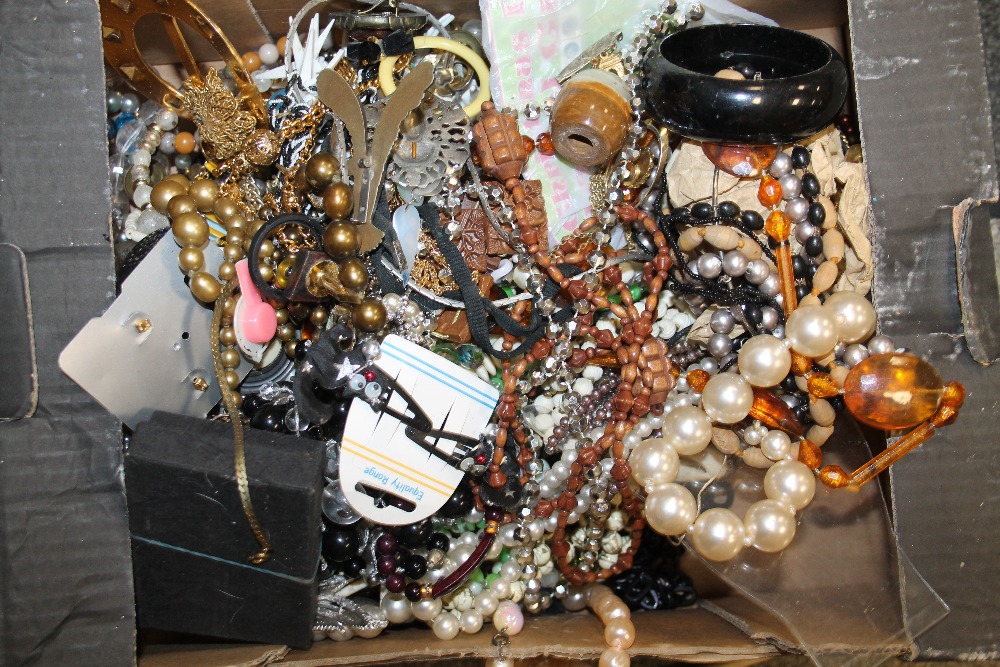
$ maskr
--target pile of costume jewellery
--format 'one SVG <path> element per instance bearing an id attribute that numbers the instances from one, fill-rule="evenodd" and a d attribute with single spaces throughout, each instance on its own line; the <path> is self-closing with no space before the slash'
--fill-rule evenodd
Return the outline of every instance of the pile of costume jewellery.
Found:
<path id="1" fill-rule="evenodd" d="M 871 261 L 863 228 L 865 192 L 857 133 L 840 113 L 846 93 L 846 69 L 833 50 L 802 34 L 757 26 L 698 26 L 698 13 L 666 3 L 633 35 L 609 35 L 566 70 L 558 97 L 514 111 L 491 104 L 479 22 L 449 27 L 422 12 L 373 16 L 354 33 L 343 14 L 281 39 L 170 90 L 150 77 L 155 104 L 118 91 L 108 95 L 120 246 L 172 233 L 193 299 L 215 312 L 211 335 L 224 404 L 216 411 L 240 428 L 273 429 L 327 441 L 323 577 L 339 581 L 343 593 L 377 587 L 384 619 L 359 633 L 370 637 L 386 625 L 420 619 L 444 640 L 492 625 L 510 636 L 556 600 L 569 611 L 590 607 L 605 622 L 608 648 L 600 664 L 622 665 L 635 636 L 628 606 L 602 583 L 631 569 L 646 525 L 712 561 L 729 561 L 746 549 L 777 553 L 794 542 L 798 512 L 807 511 L 817 487 L 860 486 L 957 417 L 964 390 L 875 332 L 877 314 L 867 298 Z M 560 159 L 592 173 L 591 213 L 560 239 L 549 232 L 545 200 L 554 184 L 521 178 L 525 162 Z M 909 432 L 856 472 L 824 464 L 822 449 L 842 411 L 873 428 Z M 741 516 L 723 506 L 703 510 L 699 491 L 707 481 L 691 474 L 714 461 L 761 469 L 763 496 Z M 288 366 L 282 379 L 246 391 L 238 369 L 245 358 Z M 757 30 L 779 31 L 790 55 L 756 59 Z M 519 118 L 549 118 L 550 130 L 532 138 L 521 134 Z M 332 621 L 317 628 L 317 637 L 351 638 L 351 625 Z M 817 98 L 790 107 L 786 94 L 792 84 Z M 221 261 L 207 262 L 207 246 L 221 248 Z M 348 28 L 341 44 L 331 38 L 331 28 Z"/>

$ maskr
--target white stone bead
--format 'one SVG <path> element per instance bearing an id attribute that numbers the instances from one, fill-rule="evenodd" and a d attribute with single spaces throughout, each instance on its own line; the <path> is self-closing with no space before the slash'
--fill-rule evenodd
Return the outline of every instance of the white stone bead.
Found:
<path id="1" fill-rule="evenodd" d="M 265 65 L 274 65 L 278 60 L 280 56 L 279 52 L 276 46 L 272 44 L 264 44 L 258 51 L 258 55 L 261 61 Z"/>

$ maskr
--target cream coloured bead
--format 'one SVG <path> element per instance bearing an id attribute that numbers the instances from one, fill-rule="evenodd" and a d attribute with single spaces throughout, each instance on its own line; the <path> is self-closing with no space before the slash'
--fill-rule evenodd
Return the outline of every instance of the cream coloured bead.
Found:
<path id="1" fill-rule="evenodd" d="M 497 608 L 499 602 L 497 597 L 490 589 L 485 589 L 476 596 L 474 604 L 476 609 L 484 616 L 493 614 Z"/>
<path id="2" fill-rule="evenodd" d="M 412 609 L 410 601 L 403 596 L 390 593 L 387 593 L 382 599 L 380 605 L 382 611 L 390 623 L 397 624 L 405 623 L 411 620 L 413 617 Z"/>
<path id="3" fill-rule="evenodd" d="M 821 447 L 823 446 L 833 433 L 834 429 L 832 425 L 824 426 L 817 424 L 810 427 L 806 437 L 814 444 Z"/>
<path id="4" fill-rule="evenodd" d="M 444 612 L 435 619 L 432 624 L 432 629 L 436 637 L 443 640 L 450 640 L 455 638 L 458 634 L 460 630 L 459 620 L 451 612 Z"/>
<path id="5" fill-rule="evenodd" d="M 614 648 L 603 651 L 599 659 L 599 667 L 630 667 L 630 656 L 626 651 Z"/>
<path id="6" fill-rule="evenodd" d="M 723 454 L 730 455 L 736 454 L 740 449 L 740 439 L 732 430 L 721 428 L 713 428 L 712 444 Z"/>
<path id="7" fill-rule="evenodd" d="M 785 345 L 777 338 L 768 334 L 762 334 L 753 337 L 746 341 L 740 349 L 738 359 L 738 365 L 740 373 L 751 385 L 759 387 L 770 387 L 782 382 L 789 372 L 791 367 L 791 354 Z"/>
<path id="8" fill-rule="evenodd" d="M 788 435 L 782 431 L 778 430 L 773 430 L 768 432 L 762 439 L 760 446 L 761 452 L 769 459 L 773 461 L 780 461 L 789 455 L 791 451 L 791 441 Z"/>
<path id="9" fill-rule="evenodd" d="M 688 405 L 675 408 L 665 416 L 664 423 L 662 428 L 663 440 L 675 450 L 677 454 L 686 456 L 699 453 L 708 445 L 712 436 L 712 426 L 711 421 L 704 411 L 696 407 Z"/>
<path id="10" fill-rule="evenodd" d="M 839 274 L 839 269 L 837 264 L 831 260 L 826 260 L 819 265 L 813 275 L 812 284 L 811 296 L 828 291 L 835 283 Z"/>
<path id="11" fill-rule="evenodd" d="M 744 520 L 747 542 L 756 549 L 768 553 L 774 553 L 782 550 L 790 544 L 794 536 L 796 527 L 796 521 L 794 513 L 789 507 L 778 501 L 768 499 L 756 502 L 748 508 Z"/>
<path id="12" fill-rule="evenodd" d="M 618 619 L 607 622 L 604 633 L 604 637 L 607 645 L 611 648 L 626 650 L 633 645 L 635 638 L 635 627 L 629 619 Z"/>
<path id="13" fill-rule="evenodd" d="M 606 607 L 601 617 L 602 622 L 608 623 L 606 622 L 623 619 L 630 619 L 630 610 L 624 602 L 619 599 Z"/>
<path id="14" fill-rule="evenodd" d="M 757 447 L 751 447 L 741 451 L 741 457 L 744 463 L 754 468 L 761 469 L 768 469 L 775 463 L 770 459 Z"/>
<path id="15" fill-rule="evenodd" d="M 812 358 L 822 357 L 830 353 L 838 343 L 838 334 L 837 321 L 834 313 L 823 306 L 806 306 L 797 309 L 790 314 L 786 322 L 785 329 L 786 339 L 795 351 L 805 356 Z"/>
<path id="16" fill-rule="evenodd" d="M 645 506 L 645 513 L 648 524 L 659 533 L 668 536 L 682 535 L 695 521 L 697 517 L 697 503 L 692 493 L 686 487 L 672 483 L 654 488 L 647 496 Z"/>
<path id="17" fill-rule="evenodd" d="M 862 342 L 871 336 L 876 326 L 876 312 L 870 301 L 857 292 L 845 290 L 835 293 L 828 297 L 824 305 L 834 313 L 838 324 L 837 330 L 841 341 L 848 344 Z"/>
<path id="18" fill-rule="evenodd" d="M 835 229 L 830 229 L 825 232 L 822 237 L 823 247 L 823 254 L 825 258 L 836 263 L 844 257 L 845 249 L 845 243 L 844 238 L 841 232 Z"/>
<path id="19" fill-rule="evenodd" d="M 492 618 L 494 627 L 498 630 L 505 629 L 508 635 L 512 636 L 518 634 L 523 628 L 524 622 L 523 613 L 518 605 L 510 601 L 506 601 L 499 604 Z"/>
<path id="20" fill-rule="evenodd" d="M 832 425 L 836 417 L 836 411 L 826 399 L 817 399 L 809 403 L 809 410 L 810 416 L 817 425 L 824 426 L 828 426 Z"/>
<path id="21" fill-rule="evenodd" d="M 764 490 L 767 497 L 785 504 L 797 510 L 805 508 L 812 500 L 815 494 L 816 486 L 816 480 L 814 474 L 807 466 L 800 462 L 792 460 L 786 460 L 774 464 L 766 473 L 764 479 Z"/>
<path id="22" fill-rule="evenodd" d="M 628 459 L 632 470 L 633 478 L 642 486 L 648 489 L 674 481 L 680 468 L 680 462 L 679 457 L 675 449 L 661 438 L 657 438 L 643 441 L 633 450 Z"/>
<path id="23" fill-rule="evenodd" d="M 732 373 L 719 373 L 709 379 L 703 390 L 701 402 L 702 407 L 707 415 L 712 421 L 727 424 L 732 424 L 740 421 L 748 415 L 753 402 L 753 392 L 750 384 L 740 376 Z"/>
<path id="24" fill-rule="evenodd" d="M 691 534 L 692 543 L 696 551 L 702 556 L 708 560 L 720 562 L 730 560 L 739 554 L 744 545 L 745 533 L 744 525 L 740 518 L 731 511 L 724 508 L 712 508 L 702 513 L 695 522 Z"/>
<path id="25" fill-rule="evenodd" d="M 459 620 L 461 631 L 468 634 L 474 634 L 480 631 L 483 625 L 484 620 L 482 614 L 476 610 L 470 609 L 463 612 Z"/>
<path id="26" fill-rule="evenodd" d="M 413 614 L 418 620 L 425 621 L 430 621 L 441 613 L 442 603 L 440 599 L 431 599 L 427 600 L 421 600 L 411 605 Z"/>

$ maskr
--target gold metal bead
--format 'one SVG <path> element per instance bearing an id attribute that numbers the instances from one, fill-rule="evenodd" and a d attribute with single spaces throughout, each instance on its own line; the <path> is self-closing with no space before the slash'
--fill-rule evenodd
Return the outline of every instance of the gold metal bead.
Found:
<path id="1" fill-rule="evenodd" d="M 223 345 L 230 346 L 235 346 L 237 343 L 237 339 L 234 327 L 224 327 L 220 329 L 220 341 Z"/>
<path id="2" fill-rule="evenodd" d="M 363 262 L 358 257 L 349 257 L 341 262 L 339 268 L 339 278 L 341 283 L 345 288 L 357 291 L 363 290 L 369 281 L 369 274 Z"/>
<path id="3" fill-rule="evenodd" d="M 204 255 L 201 249 L 193 247 L 185 247 L 180 250 L 178 258 L 178 263 L 182 271 L 187 275 L 200 271 L 204 268 Z"/>
<path id="4" fill-rule="evenodd" d="M 215 201 L 219 195 L 219 186 L 215 181 L 207 179 L 201 179 L 193 182 L 190 187 L 188 193 L 196 202 L 200 211 L 205 212 L 213 211 Z"/>
<path id="5" fill-rule="evenodd" d="M 197 205 L 192 197 L 186 194 L 181 194 L 172 198 L 167 205 L 167 213 L 173 220 L 186 213 L 197 212 Z"/>
<path id="6" fill-rule="evenodd" d="M 276 334 L 276 338 L 281 341 L 291 341 L 295 336 L 295 327 L 288 323 L 278 326 Z"/>
<path id="7" fill-rule="evenodd" d="M 234 262 L 227 260 L 220 263 L 217 273 L 220 280 L 228 282 L 236 277 L 236 271 Z"/>
<path id="8" fill-rule="evenodd" d="M 226 240 L 226 244 L 243 246 L 246 240 L 246 237 L 240 228 L 231 228 L 227 230 Z"/>
<path id="9" fill-rule="evenodd" d="M 134 323 L 134 327 L 137 333 L 144 333 L 149 330 L 152 326 L 151 321 L 147 318 L 143 318 L 138 320 Z"/>
<path id="10" fill-rule="evenodd" d="M 192 381 L 194 388 L 199 391 L 204 392 L 209 388 L 209 384 L 205 378 L 199 377 L 195 377 Z"/>
<path id="11" fill-rule="evenodd" d="M 229 218 L 225 223 L 227 233 L 232 230 L 246 230 L 250 224 L 243 215 L 237 213 L 229 217 Z"/>
<path id="12" fill-rule="evenodd" d="M 364 332 L 374 333 L 381 329 L 384 325 L 386 321 L 386 309 L 381 299 L 375 298 L 365 298 L 354 309 L 352 315 L 352 320 L 356 328 Z"/>
<path id="13" fill-rule="evenodd" d="M 168 180 L 175 181 L 179 183 L 184 187 L 186 192 L 190 185 L 190 180 L 184 175 L 179 173 L 175 173 L 167 176 L 162 180 Z"/>
<path id="14" fill-rule="evenodd" d="M 181 215 L 174 219 L 172 225 L 172 231 L 178 243 L 183 247 L 189 247 L 202 248 L 207 244 L 209 235 L 209 229 L 207 223 L 200 214 L 193 212 L 189 212 Z"/>
<path id="15" fill-rule="evenodd" d="M 216 278 L 203 270 L 194 274 L 190 280 L 190 288 L 194 296 L 203 303 L 212 303 L 221 295 L 221 286 Z"/>
<path id="16" fill-rule="evenodd" d="M 239 375 L 234 371 L 230 370 L 225 373 L 225 381 L 229 388 L 234 390 L 237 389 L 241 381 Z"/>
<path id="17" fill-rule="evenodd" d="M 239 207 L 233 200 L 227 197 L 221 197 L 216 199 L 213 209 L 216 216 L 224 223 L 228 221 L 228 219 L 239 212 Z"/>
<path id="18" fill-rule="evenodd" d="M 238 351 L 232 348 L 227 348 L 229 349 L 222 350 L 220 354 L 220 360 L 224 368 L 229 369 L 235 369 L 241 364 L 241 357 Z"/>
<path id="19" fill-rule="evenodd" d="M 358 253 L 360 245 L 360 239 L 356 228 L 352 223 L 336 221 L 328 224 L 324 232 L 323 239 L 324 248 L 329 255 L 335 259 L 344 259 Z"/>
<path id="20" fill-rule="evenodd" d="M 332 184 L 340 176 L 340 166 L 339 162 L 332 154 L 321 152 L 310 157 L 306 164 L 304 169 L 306 182 L 315 190 L 321 190 Z"/>
<path id="21" fill-rule="evenodd" d="M 277 321 L 279 325 L 283 325 L 289 321 L 290 317 L 289 311 L 285 308 L 281 308 L 276 310 L 276 315 Z"/>
<path id="22" fill-rule="evenodd" d="M 227 244 L 224 249 L 223 253 L 226 260 L 233 262 L 238 261 L 244 257 L 245 253 L 241 245 Z"/>
<path id="23" fill-rule="evenodd" d="M 284 345 L 284 351 L 286 355 L 290 358 L 295 359 L 295 351 L 298 343 L 298 339 L 293 339 L 288 341 Z"/>
<path id="24" fill-rule="evenodd" d="M 351 189 L 346 183 L 337 183 L 327 187 L 323 192 L 323 204 L 324 210 L 329 217 L 335 220 L 342 220 L 347 218 L 351 213 L 353 206 L 353 194 Z"/>
<path id="25" fill-rule="evenodd" d="M 163 214 L 167 214 L 170 200 L 179 195 L 186 194 L 186 188 L 181 184 L 175 181 L 166 180 L 162 180 L 154 185 L 150 194 L 150 201 L 155 210 Z"/>
<path id="26" fill-rule="evenodd" d="M 326 308 L 320 307 L 315 307 L 310 315 L 310 322 L 316 326 L 319 327 L 325 326 L 329 318 L 329 312 Z"/>
<path id="27" fill-rule="evenodd" d="M 264 281 L 269 283 L 273 281 L 274 275 L 274 271 L 271 265 L 267 264 L 260 264 L 258 271 L 260 276 Z"/>

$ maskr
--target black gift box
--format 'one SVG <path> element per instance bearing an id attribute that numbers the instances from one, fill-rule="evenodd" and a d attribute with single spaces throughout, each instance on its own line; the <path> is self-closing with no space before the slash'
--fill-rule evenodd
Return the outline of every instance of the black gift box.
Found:
<path id="1" fill-rule="evenodd" d="M 126 490 L 131 536 L 138 626 L 233 639 L 285 644 L 301 649 L 310 646 L 317 601 L 317 576 L 320 551 L 323 442 L 245 428 L 246 463 L 251 497 L 256 514 L 273 547 L 269 560 L 256 566 L 248 559 L 260 549 L 243 512 L 235 476 L 232 425 L 159 412 L 137 428 L 125 456 Z"/>

